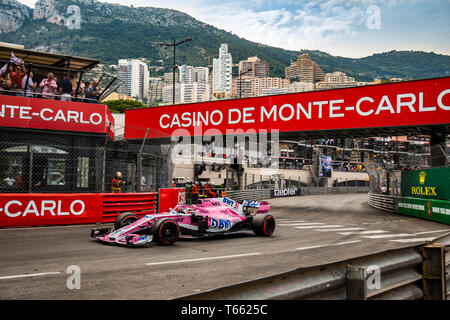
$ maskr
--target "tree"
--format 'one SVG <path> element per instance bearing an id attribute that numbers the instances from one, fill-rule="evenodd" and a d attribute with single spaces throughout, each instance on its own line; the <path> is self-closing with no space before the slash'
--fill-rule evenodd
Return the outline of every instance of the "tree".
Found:
<path id="1" fill-rule="evenodd" d="M 132 100 L 111 100 L 107 101 L 102 102 L 108 106 L 109 110 L 113 113 L 124 113 L 125 109 L 130 109 L 147 108 L 145 107 L 147 106 L 140 102 Z"/>

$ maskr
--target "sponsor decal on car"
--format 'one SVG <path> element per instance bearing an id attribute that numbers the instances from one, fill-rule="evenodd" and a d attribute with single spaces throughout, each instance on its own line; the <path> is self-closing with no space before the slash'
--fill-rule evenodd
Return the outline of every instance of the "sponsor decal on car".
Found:
<path id="1" fill-rule="evenodd" d="M 234 209 L 236 209 L 236 211 L 239 207 L 239 203 L 230 199 L 226 197 L 225 196 L 222 200 L 223 203 L 226 204 Z"/>
<path id="2" fill-rule="evenodd" d="M 231 226 L 231 221 L 227 219 L 216 219 L 211 217 L 211 221 L 210 228 L 219 229 L 229 229 Z"/>
<path id="3" fill-rule="evenodd" d="M 256 208 L 258 208 L 260 205 L 260 201 L 254 201 L 244 200 L 243 202 L 243 206 L 251 207 Z"/>

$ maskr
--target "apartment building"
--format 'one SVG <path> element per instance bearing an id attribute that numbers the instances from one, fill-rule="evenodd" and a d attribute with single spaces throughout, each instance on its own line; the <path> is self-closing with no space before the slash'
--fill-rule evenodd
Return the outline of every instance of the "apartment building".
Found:
<path id="1" fill-rule="evenodd" d="M 130 96 L 136 98 L 141 101 L 148 98 L 149 90 L 149 69 L 147 64 L 142 61 L 138 59 L 118 59 L 118 73 L 119 79 L 122 84 L 119 88 L 119 93 Z"/>
<path id="2" fill-rule="evenodd" d="M 228 44 L 221 44 L 219 51 L 219 57 L 213 59 L 213 94 L 226 95 L 231 95 L 232 87 L 232 55 L 228 51 Z"/>
<path id="3" fill-rule="evenodd" d="M 303 54 L 299 56 L 297 61 L 290 64 L 290 66 L 285 68 L 285 79 L 295 79 L 300 82 L 313 82 L 313 83 L 325 80 L 325 75 L 323 71 L 317 64 L 317 63 L 312 60 L 308 54 Z"/>
<path id="4" fill-rule="evenodd" d="M 246 60 L 241 60 L 239 63 L 239 74 L 243 78 L 254 78 L 258 77 L 265 78 L 269 77 L 269 62 L 261 60 L 256 56 L 254 57 L 250 57 Z"/>

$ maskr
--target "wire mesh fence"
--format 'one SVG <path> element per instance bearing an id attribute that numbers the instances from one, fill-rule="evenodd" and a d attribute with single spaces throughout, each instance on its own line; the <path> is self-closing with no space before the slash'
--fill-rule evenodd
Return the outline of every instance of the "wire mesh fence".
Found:
<path id="1" fill-rule="evenodd" d="M 102 145 L 91 142 L 90 146 L 59 144 L 45 142 L 41 143 L 6 142 L 2 141 L 0 145 L 0 193 L 65 193 L 110 192 L 112 180 L 117 172 L 121 172 L 125 183 L 122 187 L 122 192 L 142 192 L 155 191 L 160 188 L 168 186 L 169 174 L 166 160 L 158 153 L 137 152 L 127 142 L 121 143 L 107 142 Z"/>
<path id="2" fill-rule="evenodd" d="M 0 193 L 33 193 L 37 192 L 50 193 L 65 193 L 110 192 L 113 178 L 117 172 L 121 172 L 126 183 L 121 188 L 123 192 L 149 192 L 173 185 L 172 178 L 176 161 L 176 143 L 168 141 L 163 143 L 148 139 L 125 140 L 122 135 L 116 135 L 113 141 L 107 129 L 97 133 L 93 132 L 53 131 L 43 129 L 6 128 L 0 127 Z M 400 195 L 401 171 L 405 170 L 430 167 L 430 162 L 441 161 L 443 166 L 448 166 L 449 152 L 448 142 L 421 149 L 416 153 L 392 153 L 388 150 L 384 150 L 371 161 L 363 163 L 370 180 L 340 178 L 333 181 L 317 176 L 309 166 L 302 166 L 302 169 L 280 167 L 281 171 L 287 169 L 297 170 L 294 176 L 289 176 L 293 171 L 287 171 L 286 175 L 276 175 L 252 174 L 254 166 L 247 166 L 246 171 L 240 166 L 233 166 L 233 162 L 222 163 L 222 170 L 220 182 L 227 190 L 236 189 L 264 189 L 318 187 L 350 187 L 369 186 L 371 192 L 381 193 L 386 192 L 392 195 Z M 193 163 L 191 179 L 197 181 Z M 202 153 L 203 162 L 206 155 Z M 151 129 L 145 129 L 148 134 Z"/>

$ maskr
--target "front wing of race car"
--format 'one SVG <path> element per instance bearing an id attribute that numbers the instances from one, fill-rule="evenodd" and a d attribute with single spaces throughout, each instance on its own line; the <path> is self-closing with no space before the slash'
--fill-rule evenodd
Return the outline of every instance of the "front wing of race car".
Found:
<path id="1" fill-rule="evenodd" d="M 91 237 L 105 243 L 116 244 L 131 246 L 142 245 L 153 241 L 152 227 L 156 219 L 152 216 L 146 216 L 122 228 L 115 230 L 111 228 L 95 228 L 91 230 Z"/>

